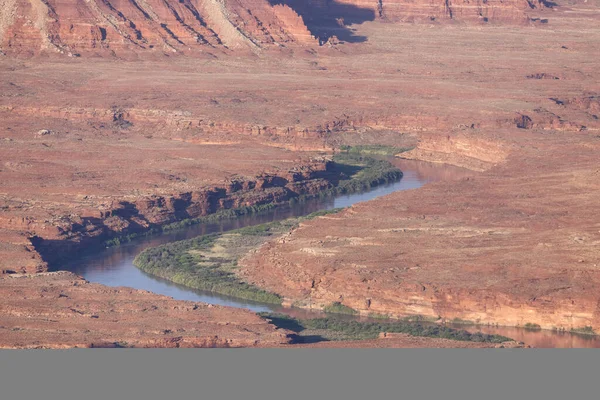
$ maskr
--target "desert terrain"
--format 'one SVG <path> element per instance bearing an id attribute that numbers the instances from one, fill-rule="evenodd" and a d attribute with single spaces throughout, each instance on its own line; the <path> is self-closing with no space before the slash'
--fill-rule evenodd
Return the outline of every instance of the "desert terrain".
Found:
<path id="1" fill-rule="evenodd" d="M 1 304 L 2 347 L 73 347 L 125 343 L 137 346 L 281 346 L 289 342 L 289 336 L 248 311 L 196 305 L 130 289 L 101 287 L 67 274 L 46 274 L 79 253 L 113 238 L 233 208 L 254 207 L 285 201 L 296 195 L 315 194 L 331 184 L 326 175 L 329 155 L 346 145 L 385 145 L 411 149 L 400 157 L 457 165 L 475 172 L 461 181 L 440 182 L 357 205 L 336 215 L 311 220 L 244 259 L 240 277 L 300 307 L 322 307 L 337 301 L 364 314 L 376 313 L 397 317 L 413 314 L 449 321 L 458 320 L 513 326 L 532 324 L 548 329 L 600 331 L 599 296 L 600 178 L 600 3 L 596 0 L 547 2 L 513 1 L 468 2 L 192 0 L 180 1 L 46 1 L 0 0 L 0 272 Z M 382 338 L 399 346 L 447 346 L 446 342 L 408 341 Z"/>

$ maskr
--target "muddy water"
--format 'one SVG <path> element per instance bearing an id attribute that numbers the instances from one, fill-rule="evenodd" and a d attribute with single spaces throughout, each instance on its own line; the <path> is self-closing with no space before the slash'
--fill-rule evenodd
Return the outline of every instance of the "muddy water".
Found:
<path id="1" fill-rule="evenodd" d="M 196 225 L 182 230 L 136 240 L 127 244 L 105 250 L 76 260 L 63 268 L 82 276 L 88 281 L 114 287 L 124 286 L 148 291 L 172 297 L 178 300 L 187 300 L 248 309 L 256 312 L 271 311 L 291 313 L 291 311 L 274 306 L 237 299 L 192 289 L 146 274 L 133 265 L 134 258 L 144 249 L 175 241 L 183 240 L 210 233 L 224 232 L 240 228 L 288 218 L 307 215 L 316 211 L 350 206 L 398 191 L 416 189 L 430 182 L 460 179 L 474 174 L 470 171 L 446 165 L 396 159 L 391 161 L 402 170 L 404 175 L 400 181 L 378 187 L 366 192 L 324 199 L 316 199 L 292 206 L 281 207 L 264 213 L 255 214 L 216 223 Z M 460 329 L 475 330 L 504 335 L 537 347 L 600 347 L 599 339 L 564 333 L 558 333 L 546 331 L 532 332 L 516 328 L 466 327 L 461 325 Z"/>

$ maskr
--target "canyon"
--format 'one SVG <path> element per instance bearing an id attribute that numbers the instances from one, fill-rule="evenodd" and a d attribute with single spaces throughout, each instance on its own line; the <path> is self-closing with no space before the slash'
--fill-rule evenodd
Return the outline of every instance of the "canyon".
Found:
<path id="1" fill-rule="evenodd" d="M 459 21 L 481 23 L 525 23 L 530 20 L 525 11 L 544 8 L 544 2 L 525 0 L 464 1 L 348 0 L 227 0 L 186 0 L 182 1 L 132 0 L 78 0 L 74 2 L 61 0 L 3 0 L 1 4 L 0 27 L 0 48 L 5 52 L 26 56 L 41 54 L 60 54 L 76 57 L 87 55 L 136 58 L 143 54 L 158 55 L 183 54 L 201 57 L 209 57 L 234 51 L 254 53 L 272 47 L 281 48 L 291 45 L 346 41 L 360 41 L 364 39 L 353 34 L 347 26 L 368 21 Z"/>
<path id="2" fill-rule="evenodd" d="M 340 302 L 365 314 L 420 314 L 429 318 L 509 325 L 535 324 L 548 329 L 600 329 L 597 306 L 598 226 L 598 148 L 600 144 L 600 88 L 598 81 L 600 3 L 593 1 L 528 2 L 511 0 L 479 2 L 190 0 L 180 1 L 120 1 L 0 0 L 0 289 L 8 300 L 2 303 L 3 347 L 86 346 L 126 342 L 136 346 L 276 346 L 288 344 L 288 337 L 247 311 L 198 305 L 199 309 L 171 314 L 169 306 L 187 310 L 191 305 L 131 289 L 114 289 L 88 283 L 75 276 L 49 273 L 81 250 L 103 245 L 106 240 L 236 208 L 265 206 L 301 195 L 313 195 L 332 184 L 325 174 L 330 155 L 346 145 L 384 145 L 407 149 L 400 157 L 457 165 L 476 172 L 475 176 L 392 195 L 308 223 L 244 260 L 243 277 L 301 307 Z M 69 308 L 79 309 L 87 294 L 94 299 L 94 310 L 83 310 L 84 315 L 107 312 L 99 318 L 84 318 L 71 330 Z M 159 338 L 153 318 L 159 315 L 183 333 Z M 130 324 L 131 336 L 106 324 L 96 336 L 84 332 L 100 329 L 104 317 Z M 151 304 L 162 305 L 153 314 L 133 313 Z M 198 319 L 205 322 L 205 330 L 189 324 Z M 22 326 L 23 315 L 39 315 Z M 50 321 L 50 313 L 62 314 L 57 323 Z"/>

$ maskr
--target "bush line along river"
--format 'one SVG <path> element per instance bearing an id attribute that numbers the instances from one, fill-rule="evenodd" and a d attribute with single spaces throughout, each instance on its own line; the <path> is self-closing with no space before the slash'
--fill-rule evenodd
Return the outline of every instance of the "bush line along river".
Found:
<path id="1" fill-rule="evenodd" d="M 322 323 L 323 314 L 282 308 L 276 305 L 279 301 L 260 302 L 225 296 L 180 285 L 142 271 L 133 265 L 133 260 L 145 250 L 171 243 L 198 238 L 205 235 L 229 233 L 235 236 L 234 230 L 259 225 L 280 222 L 282 227 L 292 227 L 285 220 L 291 218 L 305 217 L 312 213 L 348 207 L 359 202 L 366 201 L 397 191 L 416 189 L 429 182 L 457 179 L 472 175 L 472 172 L 446 165 L 396 159 L 389 159 L 393 164 L 402 170 L 403 175 L 401 180 L 373 187 L 367 191 L 348 194 L 336 191 L 336 196 L 312 199 L 266 210 L 262 212 L 242 215 L 237 218 L 207 221 L 188 226 L 184 229 L 165 232 L 157 235 L 137 238 L 129 242 L 116 247 L 107 248 L 98 253 L 88 255 L 62 267 L 80 275 L 89 281 L 115 287 L 124 286 L 148 291 L 172 297 L 178 300 L 189 300 L 248 309 L 255 312 L 266 313 L 265 318 L 274 313 L 299 314 L 294 323 L 308 331 L 311 326 Z M 461 326 L 451 326 L 462 331 L 476 332 L 480 330 L 486 334 L 507 336 L 537 347 L 600 347 L 600 342 L 597 338 L 550 331 L 534 331 L 517 328 Z M 379 328 L 371 325 L 364 327 L 350 327 L 350 331 L 361 332 L 368 331 L 367 337 L 372 337 Z M 343 338 L 357 338 L 355 334 L 342 333 Z M 484 339 L 480 336 L 475 336 L 476 341 L 497 340 L 492 338 Z M 215 235 L 209 240 L 223 240 L 223 235 Z M 447 337 L 448 332 L 443 331 L 434 337 Z M 426 324 L 416 324 L 426 328 Z M 335 317 L 335 321 L 339 321 L 340 317 Z M 434 334 L 425 331 L 425 335 Z M 262 239 L 259 234 L 255 239 Z M 347 318 L 357 319 L 349 315 Z M 332 324 L 339 328 L 340 324 Z"/>

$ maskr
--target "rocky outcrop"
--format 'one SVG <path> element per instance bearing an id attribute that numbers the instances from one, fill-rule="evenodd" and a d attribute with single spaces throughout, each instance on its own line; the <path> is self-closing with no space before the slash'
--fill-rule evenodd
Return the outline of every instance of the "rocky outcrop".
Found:
<path id="1" fill-rule="evenodd" d="M 289 332 L 276 328 L 250 311 L 191 302 L 177 301 L 167 297 L 127 288 L 112 288 L 90 283 L 71 273 L 60 272 L 31 275 L 0 275 L 0 296 L 3 300 L 0 305 L 0 348 L 38 348 L 145 347 L 159 348 L 208 347 L 234 347 L 277 346 L 290 343 Z"/>
<path id="2" fill-rule="evenodd" d="M 306 2 L 298 0 L 283 0 L 283 3 L 288 4 L 307 20 L 316 25 L 321 25 L 328 20 L 327 16 L 334 18 L 344 23 L 359 23 L 371 20 L 380 20 L 394 22 L 404 21 L 409 22 L 455 21 L 486 23 L 490 22 L 509 23 L 519 23 L 528 21 L 525 11 L 544 8 L 544 2 L 537 0 L 436 0 L 431 1 L 417 0 L 310 0 Z"/>
<path id="3" fill-rule="evenodd" d="M 0 276 L 4 274 L 29 273 L 36 273 L 46 271 L 47 264 L 36 251 L 30 239 L 26 233 L 9 229 L 0 229 Z M 6 226 L 6 218 L 0 215 L 0 226 Z M 20 228 L 24 228 L 27 224 L 20 224 Z"/>
<path id="4" fill-rule="evenodd" d="M 1 221 L 2 226 L 28 233 L 35 247 L 34 254 L 40 253 L 45 261 L 50 263 L 61 261 L 63 257 L 72 257 L 74 252 L 103 244 L 110 239 L 140 233 L 176 222 L 210 215 L 223 210 L 257 208 L 264 206 L 284 203 L 299 196 L 312 196 L 332 186 L 329 180 L 335 177 L 329 173 L 331 162 L 322 159 L 279 174 L 263 174 L 252 180 L 232 179 L 224 186 L 165 196 L 156 195 L 135 200 L 115 200 L 109 206 L 97 211 L 91 215 L 87 214 L 65 216 L 52 222 L 50 227 L 32 218 L 19 221 L 14 219 Z M 31 268 L 23 270 L 31 272 Z"/>
<path id="5" fill-rule="evenodd" d="M 242 49 L 253 51 L 270 46 L 285 46 L 295 43 L 305 44 L 336 43 L 338 39 L 361 42 L 364 38 L 354 36 L 346 26 L 376 19 L 388 21 L 424 21 L 453 20 L 471 22 L 527 22 L 526 10 L 541 7 L 543 3 L 533 0 L 478 0 L 474 2 L 466 0 L 455 1 L 445 0 L 311 0 L 306 2 L 298 0 L 88 0 L 1 0 L 0 5 L 0 48 L 4 52 L 27 55 L 60 53 L 71 56 L 90 55 L 116 55 L 133 58 L 145 53 L 202 55 L 208 52 L 231 49 Z"/>
<path id="6" fill-rule="evenodd" d="M 21 54 L 58 53 L 76 56 L 82 54 L 117 54 L 129 56 L 144 52 L 173 54 L 177 53 L 200 54 L 205 51 L 233 48 L 255 49 L 266 45 L 296 42 L 296 33 L 300 42 L 307 43 L 311 41 L 301 26 L 301 19 L 290 9 L 284 6 L 275 11 L 266 0 L 184 0 L 178 1 L 132 0 L 4 0 L 0 9 L 0 47 L 6 51 Z"/>
<path id="7" fill-rule="evenodd" d="M 485 138 L 478 137 L 474 134 L 462 133 L 453 133 L 445 136 L 441 135 L 421 135 L 418 145 L 412 150 L 397 155 L 402 158 L 450 164 L 476 171 L 483 171 L 505 160 L 510 152 L 510 147 L 505 144 Z"/>

